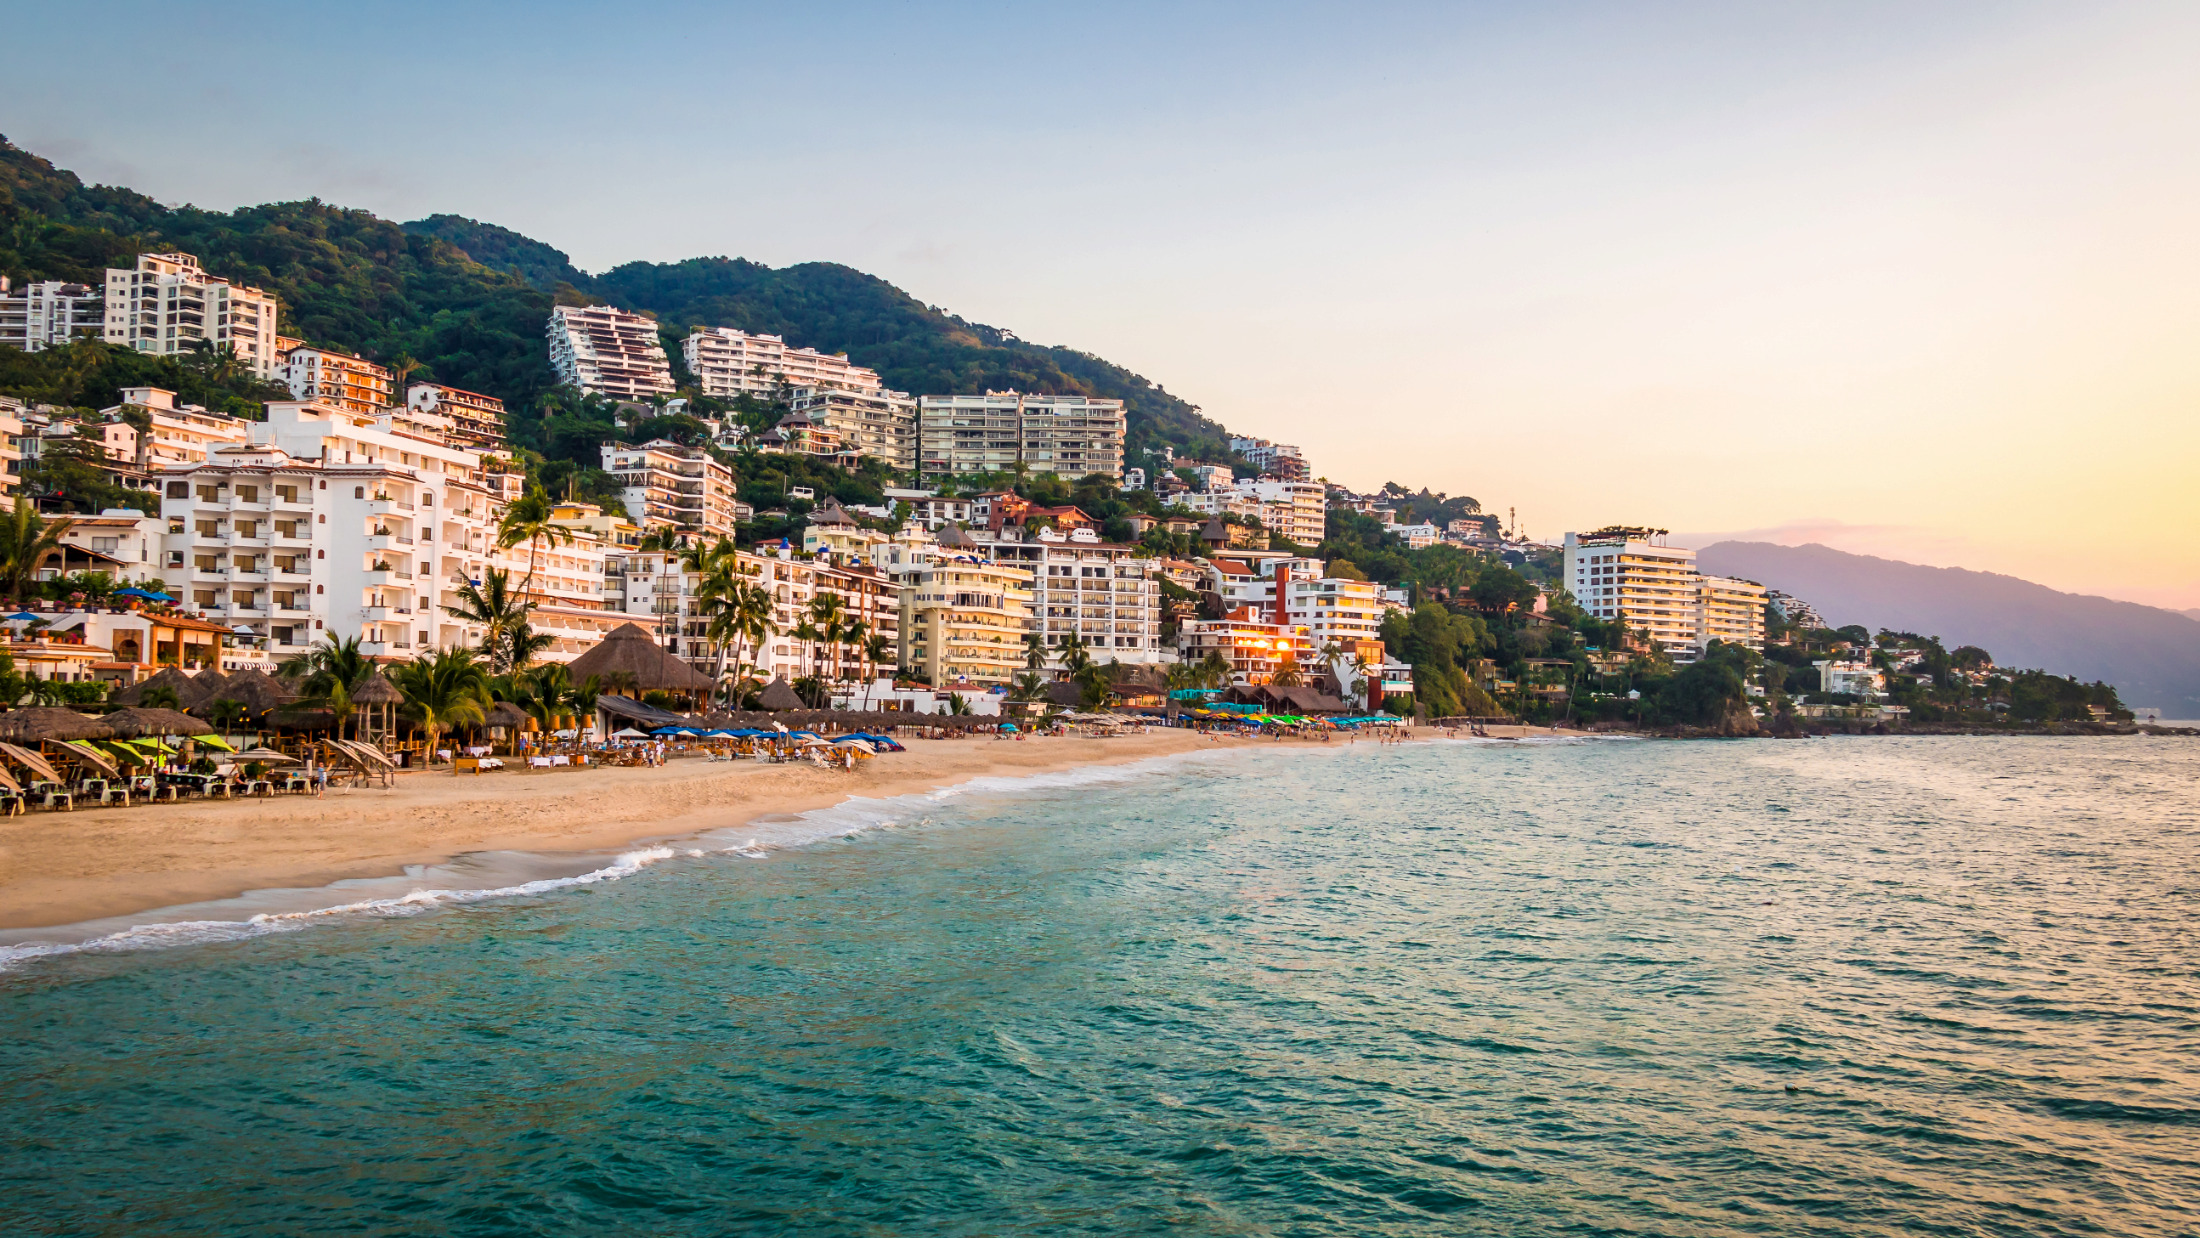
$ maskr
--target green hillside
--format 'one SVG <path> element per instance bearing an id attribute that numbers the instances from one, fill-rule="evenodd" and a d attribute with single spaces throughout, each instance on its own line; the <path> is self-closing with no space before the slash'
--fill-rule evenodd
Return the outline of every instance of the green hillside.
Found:
<path id="1" fill-rule="evenodd" d="M 554 247 L 494 225 L 441 214 L 403 225 L 315 200 L 269 204 L 224 212 L 168 207 L 129 189 L 85 185 L 77 176 L 0 138 L 0 272 L 17 281 L 55 279 L 97 282 L 109 265 L 128 265 L 140 251 L 178 249 L 196 254 L 212 273 L 272 291 L 282 300 L 283 332 L 394 365 L 415 364 L 414 375 L 500 396 L 516 410 L 538 410 L 554 385 L 542 332 L 556 300 L 605 301 L 653 314 L 677 333 L 701 323 L 783 335 L 796 345 L 846 352 L 897 388 L 925 394 L 1005 388 L 1125 399 L 1133 449 L 1165 441 L 1193 454 L 1221 457 L 1227 432 L 1188 403 L 1132 372 L 1074 349 L 1034 345 L 932 308 L 882 280 L 837 264 L 813 263 L 777 269 L 737 259 L 702 258 L 666 264 L 631 263 L 592 277 Z"/>

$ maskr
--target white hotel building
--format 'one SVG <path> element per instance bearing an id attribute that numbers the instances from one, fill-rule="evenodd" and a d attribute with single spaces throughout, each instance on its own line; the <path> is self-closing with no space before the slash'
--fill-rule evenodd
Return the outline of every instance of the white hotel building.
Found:
<path id="1" fill-rule="evenodd" d="M 495 518 L 476 455 L 389 428 L 389 422 L 310 402 L 270 403 L 268 422 L 253 425 L 250 444 L 216 449 L 203 464 L 164 474 L 162 513 L 167 523 L 165 578 L 184 603 L 234 628 L 241 626 L 266 639 L 277 658 L 302 651 L 325 636 L 357 637 L 370 655 L 404 657 L 423 650 L 477 642 L 481 632 L 441 613 L 463 581 L 482 578 Z"/>
<path id="2" fill-rule="evenodd" d="M 746 333 L 732 328 L 695 328 L 682 345 L 684 360 L 697 379 L 702 395 L 729 400 L 745 394 L 769 398 L 784 389 L 813 388 L 876 394 L 884 389 L 877 372 L 850 363 L 845 354 L 824 354 L 812 348 L 788 348 L 782 336 Z"/>
<path id="3" fill-rule="evenodd" d="M 646 401 L 650 395 L 671 393 L 675 388 L 655 320 L 607 306 L 557 306 L 546 327 L 551 364 L 562 382 L 585 392 L 620 399 Z"/>
<path id="4" fill-rule="evenodd" d="M 1662 530 L 1615 526 L 1585 534 L 1565 534 L 1563 582 L 1586 613 L 1603 620 L 1623 620 L 1630 631 L 1646 636 L 1677 661 L 1692 661 L 1714 639 L 1763 649 L 1766 588 L 1754 582 L 1702 575 L 1697 568 L 1695 550 L 1661 544 Z"/>
<path id="5" fill-rule="evenodd" d="M 12 288 L 6 276 L 0 276 L 0 346 L 32 353 L 82 337 L 99 338 L 104 328 L 103 287 L 56 281 L 35 282 Z"/>
<path id="6" fill-rule="evenodd" d="M 1010 391 L 971 395 L 925 396 L 919 398 L 918 448 L 921 472 L 927 477 L 978 472 L 1013 472 L 1020 464 L 1027 473 L 1052 473 L 1075 479 L 1092 474 L 1121 477 L 1125 427 L 1123 401 L 1072 395 L 1023 394 Z"/>
<path id="7" fill-rule="evenodd" d="M 109 269 L 106 273 L 102 334 L 106 342 L 157 355 L 180 355 L 202 341 L 218 348 L 229 347 L 262 378 L 273 380 L 278 376 L 277 304 L 273 295 L 207 274 L 192 255 L 181 253 L 141 254 L 135 270 Z"/>

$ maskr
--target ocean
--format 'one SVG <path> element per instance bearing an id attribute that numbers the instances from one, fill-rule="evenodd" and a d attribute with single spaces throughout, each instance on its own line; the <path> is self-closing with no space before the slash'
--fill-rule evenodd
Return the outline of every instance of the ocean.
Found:
<path id="1" fill-rule="evenodd" d="M 556 859 L 464 896 L 389 889 L 319 893 L 351 910 L 226 924 L 206 917 L 63 949 L 0 947 L 0 1233 L 15 1235 L 1060 1235 L 2188 1235 L 2200 1230 L 2200 940 L 2194 929 L 2200 745 L 2153 739 L 1853 738 L 1780 742 L 1473 742 L 1238 749 L 849 806 L 619 858 Z"/>

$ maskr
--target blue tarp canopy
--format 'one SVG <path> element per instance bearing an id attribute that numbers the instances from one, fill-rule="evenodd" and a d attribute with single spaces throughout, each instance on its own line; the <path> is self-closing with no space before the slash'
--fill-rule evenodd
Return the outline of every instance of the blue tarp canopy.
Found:
<path id="1" fill-rule="evenodd" d="M 113 591 L 113 596 L 128 597 L 165 602 L 174 601 L 173 597 L 164 593 L 144 590 L 133 586 Z"/>
<path id="2" fill-rule="evenodd" d="M 1223 689 L 1216 689 L 1195 688 L 1187 689 L 1171 690 L 1168 695 L 1170 699 L 1179 700 L 1204 699 L 1220 695 Z"/>

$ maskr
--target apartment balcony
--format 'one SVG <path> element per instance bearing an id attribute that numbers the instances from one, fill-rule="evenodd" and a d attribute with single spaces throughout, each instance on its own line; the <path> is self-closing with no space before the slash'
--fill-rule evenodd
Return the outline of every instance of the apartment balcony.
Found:
<path id="1" fill-rule="evenodd" d="M 253 604 L 237 603 L 233 602 L 227 609 L 225 613 L 227 617 L 238 618 L 266 617 L 270 612 L 269 607 Z"/>
<path id="2" fill-rule="evenodd" d="M 411 582 L 415 577 L 410 570 L 370 570 L 365 573 L 364 583 L 371 587 L 389 587 L 401 582 Z"/>
<path id="3" fill-rule="evenodd" d="M 237 497 L 233 491 L 228 506 L 231 511 L 261 512 L 270 509 L 269 496 L 264 492 L 256 499 L 248 500 Z"/>
<path id="4" fill-rule="evenodd" d="M 416 510 L 415 505 L 408 501 L 398 500 L 386 495 L 374 495 L 369 498 L 366 504 L 368 514 L 378 516 L 397 514 L 410 514 Z"/>
<path id="5" fill-rule="evenodd" d="M 310 490 L 299 493 L 296 497 L 286 498 L 277 493 L 273 498 L 268 506 L 286 509 L 303 509 L 312 507 L 313 501 Z"/>
<path id="6" fill-rule="evenodd" d="M 407 550 L 416 545 L 415 539 L 406 535 L 390 533 L 377 533 L 369 536 L 366 541 L 367 550 L 375 551 Z"/>

